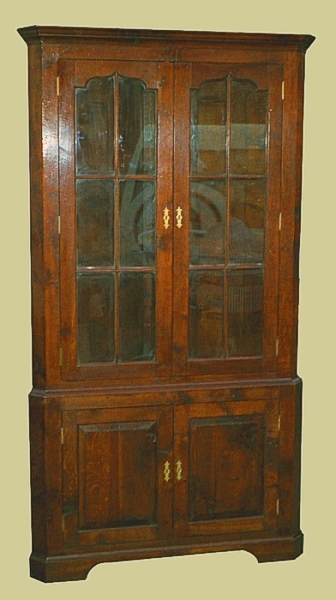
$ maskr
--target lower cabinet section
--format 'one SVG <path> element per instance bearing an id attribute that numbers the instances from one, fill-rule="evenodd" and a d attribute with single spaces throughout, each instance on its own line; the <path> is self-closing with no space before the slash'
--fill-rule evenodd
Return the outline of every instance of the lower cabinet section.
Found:
<path id="1" fill-rule="evenodd" d="M 68 411 L 64 413 L 63 424 L 64 449 L 63 454 L 63 528 L 67 545 L 97 545 L 124 541 L 155 540 L 178 536 L 217 534 L 229 532 L 271 530 L 276 528 L 278 496 L 278 401 L 263 401 L 221 402 L 189 405 L 141 407 L 136 408 Z"/>
<path id="2" fill-rule="evenodd" d="M 31 560 L 32 576 L 45 581 L 85 578 L 91 567 L 102 561 L 235 549 L 245 549 L 254 553 L 259 560 L 276 560 L 297 557 L 302 550 L 302 535 L 299 529 L 297 515 L 292 515 L 286 507 L 286 496 L 291 506 L 298 504 L 299 458 L 295 429 L 299 416 L 300 394 L 294 393 L 294 387 L 284 390 L 275 387 L 268 389 L 246 389 L 241 392 L 224 390 L 176 392 L 161 397 L 160 392 L 146 397 L 146 405 L 141 406 L 142 394 L 133 394 L 125 399 L 126 406 L 122 407 L 123 397 L 110 397 L 103 401 L 63 402 L 48 400 L 48 408 L 41 408 L 47 434 L 41 444 L 43 452 L 32 461 L 32 503 L 39 530 Z M 39 514 L 41 497 L 34 496 L 34 473 L 41 478 L 37 471 L 43 467 L 44 458 L 50 452 L 53 442 L 56 466 L 58 451 L 60 459 L 58 476 L 55 467 L 53 491 L 46 484 L 44 512 L 51 514 L 52 526 L 48 529 Z M 59 413 L 61 420 L 60 445 L 56 447 L 56 433 L 51 424 Z M 282 438 L 281 415 L 285 410 L 287 421 L 295 426 L 287 429 Z M 42 542 L 45 526 L 48 542 Z M 56 498 L 59 489 L 59 508 Z M 160 406 L 160 397 L 166 401 Z"/>

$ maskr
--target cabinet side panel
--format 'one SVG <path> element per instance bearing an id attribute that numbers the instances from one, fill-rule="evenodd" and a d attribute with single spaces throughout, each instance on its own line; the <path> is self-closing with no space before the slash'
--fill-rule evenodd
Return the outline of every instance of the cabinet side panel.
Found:
<path id="1" fill-rule="evenodd" d="M 298 379 L 294 386 L 282 388 L 281 393 L 280 412 L 281 422 L 280 431 L 279 484 L 280 497 L 279 530 L 282 535 L 288 535 L 300 533 L 300 496 L 301 474 L 301 437 L 302 405 L 302 382 Z"/>
<path id="2" fill-rule="evenodd" d="M 45 414 L 45 446 L 46 490 L 46 513 L 45 517 L 48 548 L 49 554 L 56 554 L 63 546 L 62 523 L 62 439 L 61 431 L 62 423 L 62 417 L 59 399 L 55 398 L 46 399 Z"/>
<path id="3" fill-rule="evenodd" d="M 44 449 L 44 408 L 41 401 L 37 400 L 31 396 L 29 407 L 29 427 L 30 449 L 30 474 L 31 496 L 31 520 L 33 553 L 40 554 L 46 552 L 46 545 L 45 526 L 44 526 L 46 510 L 45 501 L 45 472 Z"/>
<path id="4" fill-rule="evenodd" d="M 278 369 L 279 376 L 292 377 L 296 375 L 297 366 L 298 318 L 298 298 L 299 278 L 298 267 L 299 263 L 302 163 L 303 110 L 304 60 L 304 56 L 289 52 L 285 61 L 283 129 L 283 144 L 282 203 L 281 209 L 282 213 L 279 294 L 279 346 Z"/>
<path id="5" fill-rule="evenodd" d="M 43 256 L 44 252 L 43 239 L 42 177 L 43 170 L 42 157 L 42 125 L 41 52 L 39 45 L 31 45 L 29 49 L 29 138 L 30 160 L 30 202 L 31 224 L 31 275 L 32 297 L 32 334 L 33 356 L 33 379 L 35 387 L 43 387 L 45 380 L 45 329 L 43 283 Z"/>
<path id="6" fill-rule="evenodd" d="M 56 75 L 57 77 L 57 64 L 52 56 L 44 56 L 40 46 L 36 44 L 29 47 L 29 115 L 30 175 L 31 250 L 32 323 L 33 355 L 33 384 L 35 389 L 46 389 L 50 383 L 59 382 L 58 291 L 59 250 L 58 219 L 59 210 L 58 189 L 58 149 Z"/>
<path id="7" fill-rule="evenodd" d="M 59 401 L 54 399 L 47 399 L 31 394 L 29 407 L 30 427 L 30 452 L 31 486 L 33 557 L 59 552 L 62 546 L 61 523 L 61 481 L 61 413 L 59 409 Z"/>

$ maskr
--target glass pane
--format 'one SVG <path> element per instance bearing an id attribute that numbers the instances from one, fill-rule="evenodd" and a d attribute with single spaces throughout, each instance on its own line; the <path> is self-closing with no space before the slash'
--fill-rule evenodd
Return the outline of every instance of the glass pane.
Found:
<path id="1" fill-rule="evenodd" d="M 109 362 L 113 362 L 115 358 L 114 339 L 114 274 L 78 274 L 77 278 L 78 310 L 78 363 Z"/>
<path id="2" fill-rule="evenodd" d="M 120 344 L 119 359 L 121 362 L 132 361 L 143 361 L 154 360 L 155 356 L 155 277 L 154 273 L 146 273 L 124 272 L 120 274 Z"/>
<path id="3" fill-rule="evenodd" d="M 222 272 L 206 271 L 190 271 L 189 296 L 189 358 L 219 358 L 223 357 L 223 312 L 224 290 L 224 276 Z"/>
<path id="4" fill-rule="evenodd" d="M 244 180 L 231 180 L 230 211 L 230 241 L 229 245 L 230 261 L 234 263 L 262 263 L 264 256 L 264 228 L 266 193 L 266 180 L 260 180 L 250 181 Z"/>
<path id="5" fill-rule="evenodd" d="M 266 169 L 267 120 L 268 98 L 268 92 L 258 90 L 256 84 L 249 81 L 239 81 L 232 79 L 232 86 L 231 109 L 231 136 L 230 173 L 258 174 L 265 173 Z"/>
<path id="6" fill-rule="evenodd" d="M 156 168 L 156 92 L 152 90 L 147 90 L 145 84 L 139 80 L 128 78 L 119 77 L 120 102 L 119 113 L 119 171 L 123 174 L 155 174 Z"/>
<path id="7" fill-rule="evenodd" d="M 207 81 L 202 84 L 199 90 L 191 90 L 191 173 L 218 173 L 223 174 L 226 170 L 226 135 L 227 87 L 226 80 L 219 81 Z"/>
<path id="8" fill-rule="evenodd" d="M 114 172 L 114 149 L 113 142 L 114 120 L 114 78 L 97 78 L 90 80 L 86 88 L 76 88 L 76 169 L 78 174 L 110 174 Z"/>
<path id="9" fill-rule="evenodd" d="M 234 356 L 261 356 L 263 349 L 263 272 L 260 270 L 247 270 L 230 270 L 228 276 L 228 343 L 229 355 Z"/>
<path id="10" fill-rule="evenodd" d="M 155 205 L 155 181 L 141 181 L 129 180 L 120 182 L 120 266 L 151 266 L 155 264 L 155 218 L 156 214 Z"/>
<path id="11" fill-rule="evenodd" d="M 191 181 L 191 204 L 190 227 L 190 263 L 194 265 L 203 264 L 217 264 L 224 263 L 225 257 L 225 226 L 226 204 L 226 181 L 209 181 Z"/>
<path id="12" fill-rule="evenodd" d="M 114 204 L 114 185 L 113 181 L 92 180 L 78 180 L 76 184 L 77 216 L 77 264 L 80 266 L 94 266 L 113 265 L 114 261 L 114 242 L 113 238 Z"/>

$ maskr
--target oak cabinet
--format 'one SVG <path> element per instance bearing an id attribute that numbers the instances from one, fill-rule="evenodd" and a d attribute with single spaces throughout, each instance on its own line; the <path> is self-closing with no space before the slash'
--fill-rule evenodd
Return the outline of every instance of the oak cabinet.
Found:
<path id="1" fill-rule="evenodd" d="M 303 550 L 299 519 L 301 398 L 301 382 L 296 371 L 299 237 L 300 223 L 304 53 L 315 38 L 304 35 L 240 34 L 35 27 L 19 29 L 29 48 L 33 336 L 33 389 L 30 396 L 31 475 L 33 551 L 31 557 L 31 575 L 45 582 L 81 578 L 98 562 L 244 548 L 262 561 L 296 558 Z"/>

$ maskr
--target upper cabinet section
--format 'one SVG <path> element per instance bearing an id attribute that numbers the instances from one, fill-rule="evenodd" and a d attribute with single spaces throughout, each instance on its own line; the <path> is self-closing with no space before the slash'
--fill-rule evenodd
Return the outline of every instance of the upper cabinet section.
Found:
<path id="1" fill-rule="evenodd" d="M 30 47 L 30 125 L 32 198 L 34 386 L 85 385 L 86 381 L 104 385 L 135 380 L 151 383 L 170 377 L 209 378 L 293 376 L 296 367 L 297 279 L 302 136 L 303 60 L 313 36 L 29 27 L 19 31 Z"/>

